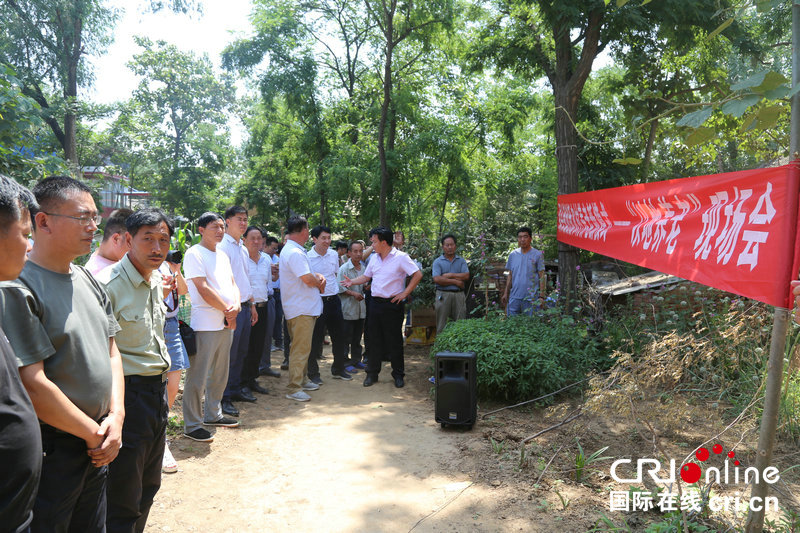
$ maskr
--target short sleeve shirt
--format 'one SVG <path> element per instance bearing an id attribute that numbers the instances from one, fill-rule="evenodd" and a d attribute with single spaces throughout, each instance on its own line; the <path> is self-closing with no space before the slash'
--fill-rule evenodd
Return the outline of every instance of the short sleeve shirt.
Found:
<path id="1" fill-rule="evenodd" d="M 306 285 L 300 278 L 306 274 L 313 274 L 305 249 L 294 241 L 288 240 L 283 249 L 280 256 L 281 299 L 285 317 L 288 320 L 302 315 L 307 316 L 320 316 L 322 312 L 322 301 L 320 292 L 317 288 Z"/>
<path id="2" fill-rule="evenodd" d="M 115 264 L 115 261 L 110 260 L 102 256 L 96 251 L 95 251 L 86 262 L 85 267 L 92 275 L 97 275 L 101 271 L 106 268 Z"/>
<path id="3" fill-rule="evenodd" d="M 270 286 L 271 290 L 270 295 L 275 290 L 281 290 L 280 280 L 280 276 L 275 280 L 270 282 L 271 284 Z M 272 264 L 280 264 L 280 259 L 279 255 L 275 254 L 271 258 L 267 254 L 267 257 L 271 259 Z M 270 276 L 270 280 L 272 279 Z"/>
<path id="4" fill-rule="evenodd" d="M 434 261 L 432 268 L 432 277 L 436 277 L 449 273 L 468 273 L 469 269 L 465 260 L 461 256 L 455 255 L 453 261 L 448 260 L 443 254 Z M 442 291 L 455 292 L 462 291 L 456 285 L 440 285 L 436 284 L 436 289 Z"/>
<path id="5" fill-rule="evenodd" d="M 151 273 L 149 282 L 145 280 L 131 262 L 127 254 L 107 272 L 103 271 L 98 278 L 105 287 L 111 301 L 114 314 L 121 328 L 116 337 L 116 342 L 122 357 L 123 368 L 125 376 L 134 375 L 149 376 L 162 374 L 169 369 L 170 361 L 164 338 L 164 326 L 165 322 L 161 273 L 157 271 Z"/>
<path id="6" fill-rule="evenodd" d="M 266 302 L 269 298 L 269 285 L 271 282 L 271 261 L 268 255 L 260 253 L 258 261 L 253 261 L 248 254 L 246 262 L 248 270 L 248 275 L 253 293 L 253 298 L 256 303 Z"/>
<path id="7" fill-rule="evenodd" d="M 81 411 L 94 420 L 98 420 L 107 414 L 111 400 L 112 378 L 108 339 L 115 336 L 120 328 L 113 314 L 111 303 L 104 289 L 83 267 L 71 264 L 71 273 L 65 274 L 50 271 L 28 260 L 18 280 L 0 283 L 0 313 L 5 331 L 17 358 L 19 367 L 42 362 L 45 374 Z"/>
<path id="8" fill-rule="evenodd" d="M 183 266 L 192 305 L 191 312 L 191 327 L 197 331 L 221 331 L 224 327 L 224 313 L 209 304 L 202 298 L 192 278 L 205 278 L 208 286 L 216 292 L 228 306 L 235 306 L 241 303 L 237 287 L 234 283 L 230 262 L 227 255 L 223 252 L 210 250 L 201 244 L 197 244 L 188 249 L 185 254 Z"/>
<path id="9" fill-rule="evenodd" d="M 3 385 L 0 390 L 0 456 L 3 462 L 2 473 L 0 477 L 0 522 L 5 530 L 16 531 L 22 530 L 32 520 L 32 511 L 40 476 L 42 461 L 41 431 L 37 417 L 29 397 L 20 380 L 16 358 L 4 332 L 0 328 L 0 381 Z"/>
<path id="10" fill-rule="evenodd" d="M 532 247 L 527 253 L 523 253 L 519 248 L 511 252 L 507 261 L 505 268 L 511 272 L 511 278 L 512 286 L 509 297 L 513 299 L 529 300 L 538 298 L 539 286 L 539 272 L 545 270 L 544 260 L 542 252 Z"/>
<path id="11" fill-rule="evenodd" d="M 354 279 L 364 274 L 365 268 L 364 264 L 360 263 L 357 270 L 351 260 L 347 260 L 340 268 L 337 277 L 337 281 L 339 281 L 340 295 L 344 320 L 353 320 L 364 319 L 366 316 L 366 301 L 363 299 L 359 301 L 354 297 L 343 293 L 349 290 L 363 295 L 364 285 L 354 285 L 347 289 L 341 283 L 346 275 L 350 279 Z"/>
<path id="12" fill-rule="evenodd" d="M 249 300 L 252 296 L 252 291 L 248 274 L 248 269 L 247 265 L 248 255 L 246 250 L 242 244 L 226 233 L 223 238 L 222 242 L 217 245 L 217 252 L 222 251 L 228 256 L 233 276 L 240 294 L 241 302 Z"/>
<path id="13" fill-rule="evenodd" d="M 320 296 L 332 296 L 339 293 L 339 289 L 337 280 L 337 276 L 339 268 L 339 261 L 338 254 L 333 250 L 329 248 L 325 255 L 320 255 L 313 247 L 307 253 L 311 267 L 313 272 L 321 274 L 325 277 L 326 281 L 325 291 Z"/>
<path id="14" fill-rule="evenodd" d="M 369 263 L 364 274 L 372 280 L 371 293 L 373 297 L 390 298 L 402 292 L 405 287 L 405 278 L 420 270 L 413 260 L 407 254 L 392 247 L 389 253 L 382 259 L 378 253 L 371 254 Z"/>

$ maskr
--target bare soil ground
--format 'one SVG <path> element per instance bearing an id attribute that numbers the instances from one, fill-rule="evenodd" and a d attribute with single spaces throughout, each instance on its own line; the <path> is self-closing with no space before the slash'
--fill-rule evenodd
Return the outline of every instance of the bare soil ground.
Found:
<path id="1" fill-rule="evenodd" d="M 243 532 L 321 531 L 328 532 L 433 532 L 590 531 L 603 515 L 633 531 L 642 531 L 648 523 L 662 519 L 657 512 L 609 512 L 609 490 L 627 490 L 629 486 L 618 486 L 609 476 L 610 459 L 589 465 L 582 483 L 575 482 L 576 438 L 587 454 L 609 445 L 603 456 L 634 458 L 655 456 L 652 436 L 623 416 L 584 412 L 577 420 L 541 435 L 522 448 L 522 440 L 565 419 L 582 401 L 574 397 L 546 408 L 522 407 L 480 419 L 482 415 L 502 405 L 479 405 L 479 421 L 471 431 L 455 428 L 442 429 L 436 422 L 427 347 L 406 347 L 406 388 L 394 388 L 387 362 L 376 386 L 362 387 L 363 371 L 351 383 L 329 378 L 330 357 L 320 364 L 325 383 L 306 404 L 285 399 L 286 372 L 280 379 L 260 378 L 272 393 L 253 404 L 239 403 L 241 428 L 219 428 L 212 444 L 202 444 L 174 435 L 169 445 L 180 466 L 178 473 L 165 475 L 150 516 L 146 531 Z M 662 450 L 679 460 L 725 427 L 719 406 L 687 405 L 680 416 L 657 430 Z M 738 458 L 750 465 L 758 432 L 748 427 L 736 434 Z M 782 470 L 798 462 L 800 448 L 780 442 L 775 457 Z M 783 506 L 798 489 L 795 472 L 783 476 L 779 496 Z M 281 361 L 281 352 L 273 352 L 273 361 Z M 173 411 L 180 416 L 179 403 Z"/>

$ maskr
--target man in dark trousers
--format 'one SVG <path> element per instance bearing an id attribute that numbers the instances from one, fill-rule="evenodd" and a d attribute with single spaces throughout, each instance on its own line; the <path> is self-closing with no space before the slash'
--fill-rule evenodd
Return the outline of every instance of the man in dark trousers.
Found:
<path id="1" fill-rule="evenodd" d="M 32 513 L 42 465 L 41 433 L 35 411 L 30 399 L 22 384 L 17 368 L 17 360 L 2 328 L 4 321 L 0 315 L 0 383 L 4 384 L 0 389 L 0 454 L 3 474 L 0 478 L 0 523 L 4 529 L 13 533 L 27 532 L 33 517 Z M 0 259 L 0 283 L 16 279 L 22 270 L 26 260 L 29 247 L 28 238 L 31 231 L 31 213 L 36 211 L 38 206 L 31 192 L 8 177 L 0 175 L 0 248 L 5 252 Z"/>
<path id="2" fill-rule="evenodd" d="M 408 255 L 392 246 L 394 234 L 388 227 L 378 227 L 371 230 L 369 235 L 374 253 L 363 275 L 351 280 L 346 277 L 341 284 L 346 287 L 363 284 L 371 280 L 371 288 L 372 296 L 369 309 L 370 351 L 366 371 L 367 375 L 363 383 L 366 388 L 377 382 L 382 363 L 381 356 L 388 355 L 391 365 L 395 385 L 398 389 L 404 386 L 404 362 L 402 324 L 404 317 L 404 301 L 411 293 L 422 278 L 422 272 Z M 404 287 L 406 276 L 412 276 L 408 284 Z"/>
<path id="3" fill-rule="evenodd" d="M 18 280 L 5 283 L 0 291 L 0 310 L 4 330 L 18 359 L 20 377 L 30 396 L 40 422 L 44 458 L 40 483 L 33 514 L 31 531 L 104 531 L 106 522 L 106 495 L 107 467 L 116 457 L 121 446 L 121 433 L 125 416 L 123 368 L 114 337 L 120 329 L 105 291 L 87 270 L 72 263 L 75 258 L 88 254 L 100 218 L 90 188 L 70 177 L 50 177 L 38 183 L 33 191 L 40 208 L 34 218 L 34 246 Z"/>
<path id="4" fill-rule="evenodd" d="M 121 328 L 117 335 L 117 345 L 121 354 L 125 379 L 125 405 L 127 414 L 122 431 L 123 448 L 109 469 L 107 531 L 111 532 L 134 532 L 141 533 L 144 529 L 153 499 L 161 485 L 161 468 L 165 444 L 168 410 L 166 383 L 170 360 L 164 337 L 163 280 L 158 268 L 165 260 L 174 230 L 171 220 L 159 209 L 150 208 L 136 211 L 126 219 L 126 239 L 129 251 L 117 264 L 98 273 L 98 280 L 104 284 L 112 305 L 113 312 Z"/>

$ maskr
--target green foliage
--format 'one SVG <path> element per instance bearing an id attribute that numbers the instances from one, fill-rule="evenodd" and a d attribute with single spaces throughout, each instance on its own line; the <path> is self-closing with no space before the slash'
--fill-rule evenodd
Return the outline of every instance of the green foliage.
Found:
<path id="1" fill-rule="evenodd" d="M 48 174 L 66 170 L 66 166 L 63 160 L 48 150 L 48 146 L 39 139 L 46 126 L 40 115 L 41 108 L 35 101 L 24 94 L 22 84 L 15 72 L 10 66 L 0 63 L 0 172 L 12 175 L 21 182 L 28 182 L 34 179 L 43 177 Z"/>
<path id="2" fill-rule="evenodd" d="M 469 319 L 451 323 L 437 338 L 431 353 L 446 351 L 462 352 L 473 351 L 477 354 L 478 392 L 481 397 L 506 401 L 528 400 L 546 394 L 583 378 L 591 370 L 604 363 L 605 358 L 599 351 L 597 343 L 587 332 L 586 327 L 568 318 L 553 313 L 542 317 L 517 316 L 509 318 Z"/>
<path id="3" fill-rule="evenodd" d="M 574 462 L 575 464 L 575 481 L 578 483 L 582 483 L 585 475 L 587 475 L 592 471 L 588 468 L 594 463 L 614 458 L 609 456 L 601 457 L 601 456 L 610 446 L 606 446 L 597 450 L 588 456 L 586 456 L 580 443 L 576 438 L 577 450 Z"/>

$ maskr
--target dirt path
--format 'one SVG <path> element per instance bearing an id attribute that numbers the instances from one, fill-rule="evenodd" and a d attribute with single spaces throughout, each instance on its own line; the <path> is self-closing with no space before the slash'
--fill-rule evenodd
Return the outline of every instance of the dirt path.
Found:
<path id="1" fill-rule="evenodd" d="M 234 429 L 219 428 L 212 444 L 197 443 L 184 438 L 174 438 L 170 446 L 181 468 L 177 474 L 165 475 L 148 523 L 147 531 L 249 532 L 254 531 L 406 532 L 411 531 L 531 531 L 530 523 L 518 523 L 486 512 L 487 488 L 459 470 L 461 450 L 477 431 L 441 430 L 434 420 L 426 349 L 407 350 L 407 386 L 401 390 L 394 387 L 387 363 L 376 386 L 363 388 L 363 371 L 351 382 L 329 379 L 330 357 L 320 365 L 325 383 L 309 403 L 297 403 L 283 398 L 287 372 L 279 379 L 261 378 L 273 393 L 254 404 L 240 404 L 242 427 Z"/>

